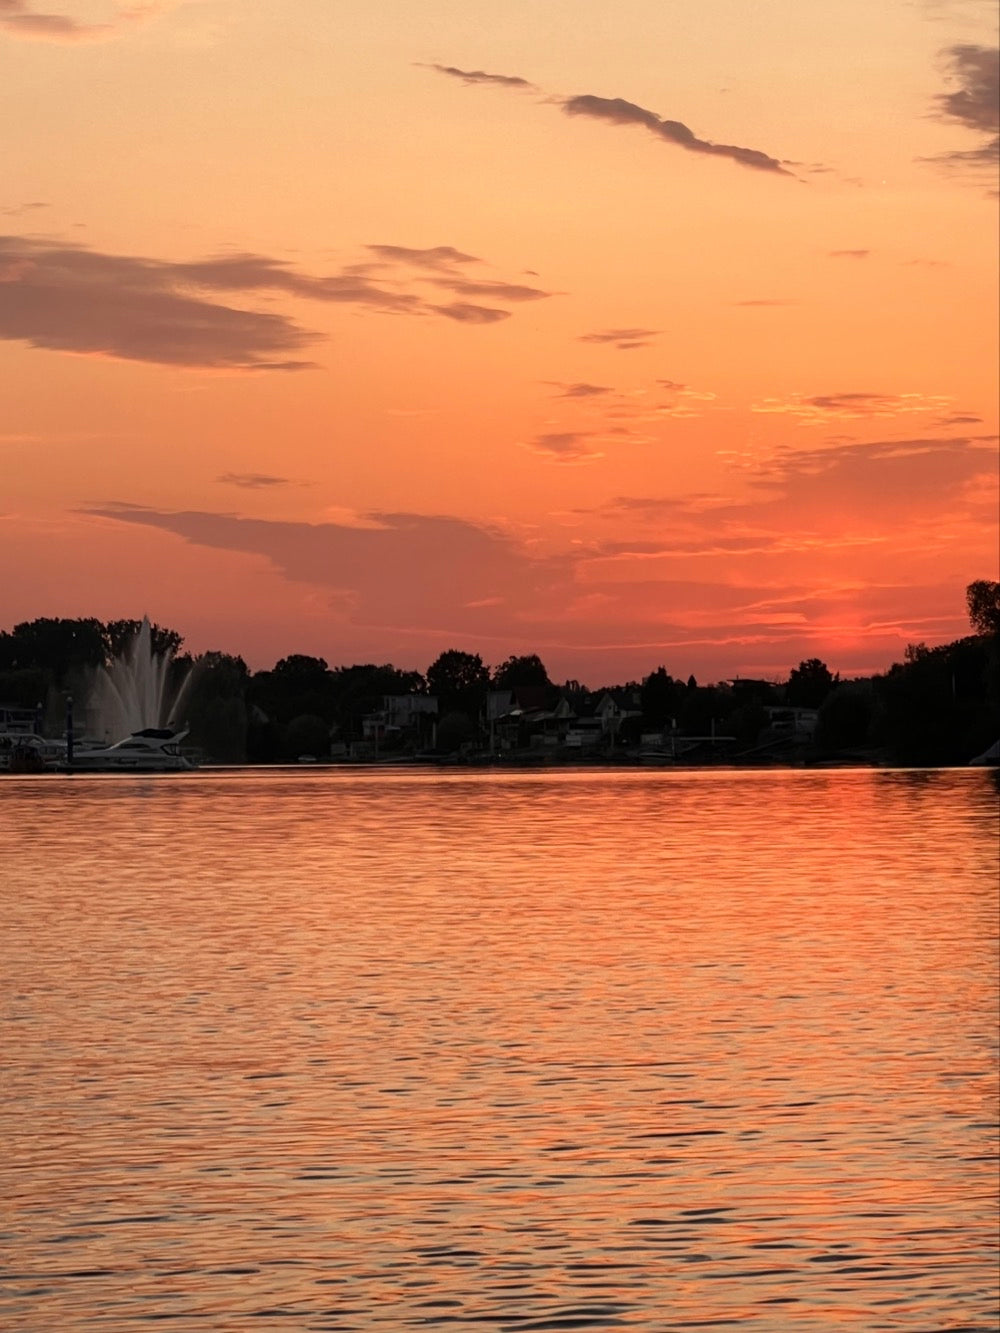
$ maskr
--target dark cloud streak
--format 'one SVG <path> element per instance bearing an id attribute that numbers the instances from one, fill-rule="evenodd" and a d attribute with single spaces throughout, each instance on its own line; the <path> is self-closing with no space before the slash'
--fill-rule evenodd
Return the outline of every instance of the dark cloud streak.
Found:
<path id="1" fill-rule="evenodd" d="M 423 66 L 449 77 L 458 79 L 469 85 L 493 85 L 508 88 L 526 90 L 534 90 L 534 85 L 522 77 L 488 73 L 480 70 L 467 71 L 451 66 L 432 63 Z"/>
<path id="2" fill-rule="evenodd" d="M 747 168 L 796 178 L 780 160 L 758 149 L 720 143 L 700 138 L 682 122 L 661 117 L 654 112 L 622 98 L 607 98 L 588 93 L 554 99 L 568 116 L 583 116 L 621 126 L 638 125 L 662 140 L 688 152 L 725 158 Z M 425 67 L 469 85 L 489 84 L 513 89 L 538 91 L 534 84 L 518 76 L 496 75 L 480 71 L 464 71 L 452 66 L 431 63 Z"/>
<path id="3" fill-rule="evenodd" d="M 218 483 L 232 485 L 244 489 L 262 489 L 283 486 L 290 484 L 290 479 L 273 475 L 257 473 L 234 473 L 230 472 L 219 476 L 215 479 Z"/>
<path id="4" fill-rule="evenodd" d="M 42 349 L 106 355 L 131 360 L 190 367 L 257 369 L 303 369 L 310 363 L 278 354 L 297 353 L 316 336 L 281 314 L 236 308 L 190 293 L 190 286 L 211 287 L 212 264 L 180 265 L 8 237 L 0 239 L 0 338 L 23 341 Z M 255 261 L 258 268 L 240 284 L 224 264 L 225 275 L 217 285 L 227 292 L 275 284 L 265 281 L 269 261 Z"/>
<path id="5" fill-rule="evenodd" d="M 472 281 L 459 278 L 440 278 L 431 280 L 437 285 L 462 295 L 475 296 L 486 296 L 514 302 L 532 301 L 550 297 L 552 293 L 533 287 L 496 281 Z"/>
<path id="6" fill-rule="evenodd" d="M 456 264 L 482 263 L 477 257 L 466 254 L 450 246 L 440 246 L 425 248 L 415 248 L 385 244 L 372 244 L 365 247 L 381 260 L 404 263 L 423 268 L 436 269 Z"/>
<path id="7" fill-rule="evenodd" d="M 639 125 L 660 138 L 689 152 L 719 156 L 730 159 L 745 167 L 785 175 L 792 175 L 779 160 L 759 150 L 713 142 L 698 138 L 684 123 L 659 117 L 656 113 L 620 98 L 604 98 L 589 94 L 568 98 L 562 103 L 564 112 L 571 116 L 585 116 L 605 121 L 615 125 Z"/>
<path id="8" fill-rule="evenodd" d="M 563 392 L 556 396 L 568 398 L 587 398 L 605 395 L 613 391 L 610 387 L 581 382 L 578 382 L 563 386 Z"/>
<path id="9" fill-rule="evenodd" d="M 462 302 L 456 302 L 448 305 L 436 306 L 431 307 L 436 312 L 456 322 L 482 325 L 500 322 L 510 317 L 510 312 L 495 308 L 485 307 L 470 303 Z"/>
<path id="10" fill-rule="evenodd" d="M 598 345 L 610 345 L 619 350 L 630 350 L 649 345 L 650 340 L 657 336 L 661 331 L 641 328 L 625 328 L 599 331 L 579 336 L 578 341 Z"/>
<path id="11" fill-rule="evenodd" d="M 961 125 L 969 130 L 987 136 L 978 146 L 938 155 L 934 160 L 946 166 L 995 168 L 1000 159 L 1000 48 L 990 48 L 973 44 L 957 44 L 946 49 L 944 54 L 951 76 L 959 85 L 955 90 L 939 95 L 936 100 L 938 118 Z"/>
<path id="12" fill-rule="evenodd" d="M 546 457 L 551 461 L 565 464 L 591 461 L 601 456 L 600 452 L 594 449 L 587 443 L 588 435 L 583 432 L 566 431 L 544 433 L 535 437 L 528 445 L 531 451 Z"/>
<path id="13" fill-rule="evenodd" d="M 956 90 L 939 96 L 937 102 L 944 117 L 958 122 L 973 130 L 996 134 L 1000 128 L 1000 48 L 988 48 L 967 43 L 949 47 L 946 53 L 952 73 L 961 86 Z"/>

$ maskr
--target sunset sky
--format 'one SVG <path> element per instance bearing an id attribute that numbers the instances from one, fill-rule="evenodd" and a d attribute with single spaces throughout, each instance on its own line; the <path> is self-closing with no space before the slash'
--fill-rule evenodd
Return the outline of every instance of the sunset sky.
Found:
<path id="1" fill-rule="evenodd" d="M 941 642 L 968 632 L 963 589 L 974 578 L 997 578 L 997 26 L 994 0 L 688 0 L 417 0 L 196 0 L 128 5 L 99 0 L 0 0 L 0 103 L 6 128 L 0 190 L 0 451 L 0 629 L 40 616 L 141 617 L 179 629 L 189 651 L 234 651 L 256 670 L 291 652 L 424 669 L 445 648 L 479 652 L 487 663 L 537 651 L 554 679 L 596 684 L 641 677 L 662 663 L 675 676 L 783 675 L 813 655 L 847 676 L 886 668 L 912 641 Z"/>

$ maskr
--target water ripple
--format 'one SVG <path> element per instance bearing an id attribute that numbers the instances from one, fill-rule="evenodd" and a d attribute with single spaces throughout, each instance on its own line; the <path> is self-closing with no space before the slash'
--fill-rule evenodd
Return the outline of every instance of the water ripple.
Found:
<path id="1" fill-rule="evenodd" d="M 313 772 L 93 780 L 3 780 L 0 1014 L 5 1025 L 0 1173 L 3 1196 L 0 1325 L 11 1333 L 127 1333 L 150 1322 L 204 1330 L 611 1329 L 741 1328 L 756 1333 L 822 1333 L 837 1328 L 984 1333 L 997 1327 L 997 788 L 989 773 L 706 773 L 424 774 Z"/>

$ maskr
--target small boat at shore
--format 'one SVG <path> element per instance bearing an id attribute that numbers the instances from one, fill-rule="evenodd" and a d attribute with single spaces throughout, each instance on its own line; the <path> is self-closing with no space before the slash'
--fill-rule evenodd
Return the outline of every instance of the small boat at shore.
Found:
<path id="1" fill-rule="evenodd" d="M 67 757 L 58 767 L 61 772 L 113 773 L 130 772 L 152 773 L 193 770 L 196 766 L 180 749 L 180 743 L 188 734 L 187 729 L 175 730 L 168 728 L 144 728 L 110 746 L 74 749 L 72 761 Z"/>

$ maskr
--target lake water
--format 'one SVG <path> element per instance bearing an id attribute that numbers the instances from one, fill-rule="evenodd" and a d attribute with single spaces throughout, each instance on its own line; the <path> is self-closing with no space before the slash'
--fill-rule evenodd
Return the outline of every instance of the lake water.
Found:
<path id="1" fill-rule="evenodd" d="M 996 1330 L 998 1315 L 998 896 L 997 779 L 987 771 L 435 772 L 315 769 L 130 777 L 0 779 L 0 1327 L 7 1333 L 122 1333 L 161 1323 L 180 1330 L 688 1330 Z"/>

